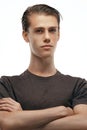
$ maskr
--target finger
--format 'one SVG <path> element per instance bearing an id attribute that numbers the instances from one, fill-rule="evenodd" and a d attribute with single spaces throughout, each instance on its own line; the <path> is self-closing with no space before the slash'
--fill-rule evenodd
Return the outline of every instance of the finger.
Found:
<path id="1" fill-rule="evenodd" d="M 9 97 L 7 98 L 2 99 L 8 101 L 14 103 L 15 103 L 17 102 L 13 99 Z"/>
<path id="2" fill-rule="evenodd" d="M 7 111 L 11 112 L 16 111 L 15 107 L 12 107 L 7 104 L 2 105 L 4 104 L 0 105 L 0 111 Z"/>
<path id="3" fill-rule="evenodd" d="M 13 103 L 9 101 L 2 100 L 1 102 L 0 100 L 0 105 L 5 104 L 13 105 Z"/>
<path id="4" fill-rule="evenodd" d="M 4 104 L 7 103 L 11 105 L 14 105 L 15 103 L 15 105 L 19 103 L 10 98 L 3 98 L 0 100 L 0 104 Z"/>
<path id="5" fill-rule="evenodd" d="M 21 106 L 14 105 L 13 107 L 13 105 L 5 104 L 1 104 L 0 106 L 0 110 L 5 110 L 14 111 L 18 111 L 22 110 Z"/>
<path id="6" fill-rule="evenodd" d="M 12 103 L 17 102 L 11 98 L 2 98 L 1 100 L 0 98 L 0 102 L 14 102 Z"/>
<path id="7" fill-rule="evenodd" d="M 69 107 L 67 107 L 67 108 L 69 115 L 73 115 L 73 110 Z"/>
<path id="8" fill-rule="evenodd" d="M 7 103 L 3 104 L 0 104 L 0 108 L 2 109 L 4 107 L 10 108 L 16 111 L 22 110 L 22 108 L 20 104 L 15 104 L 17 105 L 13 104 L 15 105 L 11 105 Z"/>
<path id="9" fill-rule="evenodd" d="M 23 109 L 22 108 L 20 104 L 21 103 L 15 102 L 17 101 L 13 102 L 11 99 L 7 98 L 9 99 L 5 98 L 1 100 L 0 103 L 0 109 L 2 107 L 7 107 L 13 109 L 14 111 L 18 111 Z M 5 108 L 5 109 L 6 109 L 7 108 Z"/>

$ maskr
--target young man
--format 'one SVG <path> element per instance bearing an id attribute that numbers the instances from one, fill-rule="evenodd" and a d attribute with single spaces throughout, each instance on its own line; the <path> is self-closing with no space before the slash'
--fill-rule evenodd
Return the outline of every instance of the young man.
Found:
<path id="1" fill-rule="evenodd" d="M 54 61 L 54 52 L 58 41 L 60 36 L 60 13 L 55 9 L 47 5 L 41 4 L 37 5 L 35 5 L 31 7 L 28 7 L 26 11 L 24 13 L 22 19 L 23 33 L 23 37 L 26 42 L 29 43 L 31 53 L 31 57 L 29 66 L 27 70 L 25 72 L 18 76 L 14 76 L 10 77 L 6 76 L 1 77 L 0 82 L 0 126 L 1 130 L 87 130 L 87 83 L 84 79 L 68 76 L 70 75 L 65 75 L 61 73 L 55 68 Z"/>

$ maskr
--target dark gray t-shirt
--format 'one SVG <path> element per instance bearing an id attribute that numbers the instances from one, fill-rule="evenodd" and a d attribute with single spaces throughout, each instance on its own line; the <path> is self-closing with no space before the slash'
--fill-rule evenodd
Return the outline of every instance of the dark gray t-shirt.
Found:
<path id="1" fill-rule="evenodd" d="M 61 73 L 57 71 L 57 72 L 55 75 L 47 77 L 41 77 L 33 74 L 26 70 L 25 72 L 20 75 L 16 76 L 2 76 L 0 80 L 0 98 L 6 97 L 10 97 L 19 102 L 24 110 L 32 110 L 43 109 L 58 106 L 64 105 L 64 106 L 73 108 L 75 105 L 80 104 L 87 104 L 87 81 L 84 79 L 79 78 L 70 76 L 68 75 L 61 74 Z"/>

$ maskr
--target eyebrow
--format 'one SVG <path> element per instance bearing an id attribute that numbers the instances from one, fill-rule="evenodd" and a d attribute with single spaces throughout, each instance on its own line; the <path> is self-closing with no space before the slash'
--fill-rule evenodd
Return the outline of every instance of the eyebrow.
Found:
<path id="1" fill-rule="evenodd" d="M 35 30 L 38 29 L 44 29 L 46 27 L 39 26 L 34 28 Z M 48 29 L 51 28 L 55 28 L 55 29 L 59 27 L 57 26 L 52 26 L 48 27 Z"/>

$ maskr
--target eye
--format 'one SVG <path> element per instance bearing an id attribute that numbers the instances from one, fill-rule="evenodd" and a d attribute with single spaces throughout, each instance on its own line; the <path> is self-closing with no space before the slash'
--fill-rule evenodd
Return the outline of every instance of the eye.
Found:
<path id="1" fill-rule="evenodd" d="M 56 33 L 57 32 L 56 28 L 50 28 L 49 31 L 51 33 Z"/>
<path id="2" fill-rule="evenodd" d="M 36 29 L 35 32 L 39 34 L 43 33 L 43 29 Z"/>

